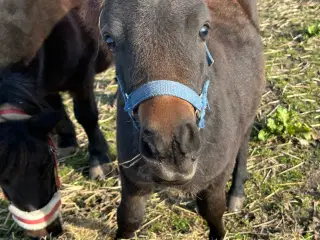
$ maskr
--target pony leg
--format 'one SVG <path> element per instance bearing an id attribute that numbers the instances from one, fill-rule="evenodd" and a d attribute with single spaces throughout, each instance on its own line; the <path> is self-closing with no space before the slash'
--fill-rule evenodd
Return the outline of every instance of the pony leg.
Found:
<path id="1" fill-rule="evenodd" d="M 89 144 L 88 149 L 90 157 L 90 170 L 89 172 L 90 178 L 94 179 L 98 178 L 103 179 L 110 170 L 107 164 L 110 163 L 109 157 L 107 155 L 109 149 L 106 141 L 99 127 L 98 122 L 98 111 L 94 96 L 93 87 L 91 83 L 90 86 L 82 86 L 73 91 L 74 108 L 74 112 L 77 120 L 83 127 L 88 137 Z"/>
<path id="2" fill-rule="evenodd" d="M 46 100 L 50 106 L 54 109 L 58 111 L 62 111 L 63 115 L 63 117 L 59 123 L 57 125 L 55 129 L 58 136 L 58 156 L 60 157 L 64 157 L 72 154 L 75 153 L 77 147 L 77 143 L 75 131 L 74 126 L 72 122 L 67 114 L 63 105 L 61 97 L 59 93 L 55 93 L 57 94 L 50 94 L 50 95 L 46 97 Z"/>
<path id="3" fill-rule="evenodd" d="M 136 186 L 125 177 L 123 173 L 121 173 L 121 183 L 122 187 L 121 194 L 121 202 L 118 208 L 117 213 L 117 218 L 118 228 L 116 236 L 116 240 L 119 239 L 128 239 L 134 237 L 134 233 L 140 226 L 144 216 L 145 212 L 146 203 L 148 199 L 152 192 L 151 188 L 142 189 Z"/>
<path id="4" fill-rule="evenodd" d="M 239 211 L 243 207 L 243 203 L 245 199 L 245 194 L 244 185 L 248 178 L 247 167 L 247 157 L 249 138 L 251 131 L 251 126 L 244 137 L 238 153 L 237 155 L 235 167 L 233 173 L 232 180 L 232 184 L 229 191 L 228 196 L 228 209 L 230 212 L 234 212 Z"/>
<path id="5" fill-rule="evenodd" d="M 199 211 L 200 215 L 207 221 L 210 231 L 209 240 L 221 240 L 224 238 L 225 234 L 224 226 L 222 218 L 224 213 L 226 209 L 226 201 L 224 189 L 223 185 L 214 187 L 211 185 L 206 189 L 197 194 L 197 204 Z"/>

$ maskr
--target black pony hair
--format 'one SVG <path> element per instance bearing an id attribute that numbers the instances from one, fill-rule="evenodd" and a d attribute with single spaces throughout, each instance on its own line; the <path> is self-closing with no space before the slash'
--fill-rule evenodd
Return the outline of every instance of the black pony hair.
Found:
<path id="1" fill-rule="evenodd" d="M 28 72 L 24 71 L 25 68 L 18 65 L 0 71 L 0 106 L 6 103 L 15 106 L 30 115 L 36 115 L 29 120 L 9 121 L 0 123 L 0 177 L 4 176 L 14 168 L 16 172 L 20 172 L 28 168 L 28 165 L 34 162 L 40 163 L 48 158 L 48 146 L 43 144 L 43 140 L 48 141 L 45 139 L 47 136 L 47 132 L 42 131 L 41 127 L 38 127 L 40 122 L 47 119 L 36 117 L 43 113 L 44 106 L 49 107 L 43 100 L 41 89 L 42 75 L 38 69 L 44 69 L 42 68 L 37 68 L 41 62 L 41 57 L 37 56 L 31 64 L 36 66 L 33 68 L 28 67 Z M 32 72 L 35 68 L 37 72 Z"/>

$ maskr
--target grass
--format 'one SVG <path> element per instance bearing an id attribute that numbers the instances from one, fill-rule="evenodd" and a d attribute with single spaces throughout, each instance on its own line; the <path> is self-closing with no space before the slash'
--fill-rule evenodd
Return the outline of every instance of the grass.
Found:
<path id="1" fill-rule="evenodd" d="M 265 49 L 267 76 L 267 86 L 256 119 L 256 123 L 251 138 L 248 165 L 250 178 L 246 185 L 247 198 L 244 209 L 237 213 L 226 213 L 224 217 L 227 231 L 226 239 L 275 239 L 280 240 L 297 239 L 319 239 L 320 235 L 320 83 L 320 33 L 319 18 L 320 6 L 317 1 L 297 0 L 259 0 L 259 8 L 261 32 Z M 71 100 L 65 95 L 65 104 L 76 125 L 80 148 L 77 154 L 62 160 L 60 167 L 62 182 L 63 210 L 65 233 L 60 239 L 113 239 L 116 228 L 116 209 L 120 200 L 120 183 L 116 175 L 104 181 L 90 181 L 85 177 L 88 169 L 87 156 L 87 141 L 83 130 L 74 119 Z M 206 224 L 196 213 L 194 201 L 171 192 L 157 192 L 150 199 L 144 221 L 137 235 L 137 239 L 164 240 L 176 239 L 193 240 L 206 239 L 208 232 Z M 100 125 L 111 147 L 111 154 L 116 160 L 115 142 L 115 108 L 110 105 L 117 86 L 111 81 L 115 70 L 110 70 L 97 76 L 96 91 L 100 114 Z M 0 202 L 0 239 L 23 239 L 23 232 L 12 221 L 6 209 L 8 203 Z M 116 169 L 116 161 L 113 164 Z"/>

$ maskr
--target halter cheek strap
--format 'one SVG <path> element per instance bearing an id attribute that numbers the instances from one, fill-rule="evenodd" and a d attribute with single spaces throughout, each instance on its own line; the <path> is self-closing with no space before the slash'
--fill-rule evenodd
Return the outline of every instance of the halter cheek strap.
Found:
<path id="1" fill-rule="evenodd" d="M 58 167 L 57 152 L 57 148 L 51 136 L 49 136 L 48 144 L 49 144 L 50 149 L 53 154 L 54 161 L 55 167 L 54 166 L 55 175 L 56 185 L 58 190 L 59 190 L 61 186 L 61 182 L 58 171 Z"/>
<path id="2" fill-rule="evenodd" d="M 204 128 L 204 119 L 207 107 L 208 107 L 208 97 L 207 99 L 209 84 L 210 86 L 210 80 L 206 80 L 203 85 L 201 94 L 200 95 L 192 89 L 185 85 L 181 83 L 175 81 L 167 80 L 154 80 L 143 85 L 128 95 L 125 91 L 121 79 L 117 76 L 116 78 L 121 92 L 125 102 L 125 106 L 124 110 L 128 113 L 135 127 L 139 130 L 139 127 L 136 122 L 133 115 L 133 110 L 137 107 L 144 101 L 150 98 L 164 95 L 177 97 L 182 99 L 188 102 L 194 106 L 197 111 L 198 123 L 198 128 Z M 214 60 L 205 42 L 206 57 L 209 68 L 214 62 Z"/>

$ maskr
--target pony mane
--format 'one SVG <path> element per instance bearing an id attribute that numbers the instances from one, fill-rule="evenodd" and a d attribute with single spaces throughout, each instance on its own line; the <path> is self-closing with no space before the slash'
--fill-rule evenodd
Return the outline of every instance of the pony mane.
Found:
<path id="1" fill-rule="evenodd" d="M 42 110 L 42 106 L 45 104 L 44 101 L 41 101 L 41 92 L 39 86 L 40 85 L 39 80 L 29 74 L 25 74 L 18 72 L 12 72 L 9 70 L 4 70 L 0 75 L 0 105 L 7 103 L 15 106 L 21 109 L 29 114 L 34 114 Z"/>

